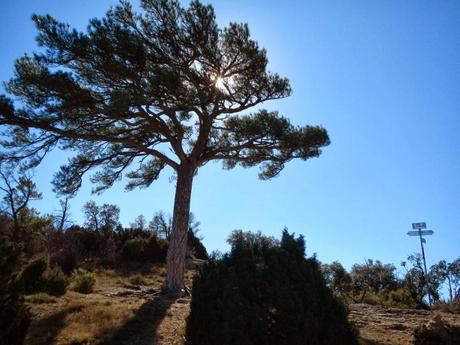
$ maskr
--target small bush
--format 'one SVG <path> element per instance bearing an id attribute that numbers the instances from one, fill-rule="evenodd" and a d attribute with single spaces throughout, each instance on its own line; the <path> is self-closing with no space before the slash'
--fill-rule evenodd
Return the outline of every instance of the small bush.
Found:
<path id="1" fill-rule="evenodd" d="M 187 321 L 186 332 L 187 345 L 229 345 L 233 344 L 248 345 L 256 344 L 277 345 L 303 345 L 307 344 L 324 345 L 357 345 L 356 332 L 347 320 L 347 313 L 343 304 L 333 297 L 331 290 L 327 287 L 316 258 L 305 259 L 304 254 L 305 244 L 302 237 L 296 238 L 284 231 L 281 242 L 255 234 L 236 232 L 231 239 L 232 248 L 230 253 L 220 258 L 211 258 L 195 278 L 192 291 L 191 311 Z"/>
<path id="2" fill-rule="evenodd" d="M 146 283 L 146 281 L 142 275 L 138 274 L 134 275 L 135 276 L 130 277 L 130 283 L 134 285 L 145 285 Z"/>
<path id="3" fill-rule="evenodd" d="M 95 275 L 91 272 L 85 270 L 81 268 L 79 268 L 73 272 L 72 278 L 74 286 L 74 290 L 81 293 L 87 294 L 92 292 L 93 291 L 93 287 L 96 281 Z"/>
<path id="4" fill-rule="evenodd" d="M 460 327 L 452 325 L 446 323 L 439 317 L 427 324 L 419 327 L 414 330 L 414 345 L 456 345 L 460 344 Z"/>
<path id="5" fill-rule="evenodd" d="M 45 287 L 45 283 L 43 279 L 43 275 L 46 271 L 48 267 L 48 259 L 44 256 L 39 258 L 32 261 L 26 265 L 22 272 L 20 276 L 20 280 L 24 290 L 25 294 L 31 294 L 44 291 Z"/>
<path id="6" fill-rule="evenodd" d="M 59 267 L 56 266 L 52 268 L 49 268 L 43 273 L 42 278 L 44 285 L 44 290 L 49 294 L 55 296 L 60 296 L 65 294 L 67 288 L 68 282 L 67 278 L 63 272 Z"/>

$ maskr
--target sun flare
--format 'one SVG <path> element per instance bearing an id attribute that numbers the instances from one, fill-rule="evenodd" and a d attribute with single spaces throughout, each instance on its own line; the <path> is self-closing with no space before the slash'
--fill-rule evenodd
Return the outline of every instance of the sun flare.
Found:
<path id="1" fill-rule="evenodd" d="M 224 80 L 221 76 L 219 76 L 215 79 L 214 83 L 217 88 L 221 90 L 224 90 L 225 89 L 225 85 Z"/>

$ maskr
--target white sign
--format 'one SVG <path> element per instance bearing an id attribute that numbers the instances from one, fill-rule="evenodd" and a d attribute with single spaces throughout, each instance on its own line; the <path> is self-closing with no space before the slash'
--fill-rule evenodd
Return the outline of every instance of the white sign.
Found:
<path id="1" fill-rule="evenodd" d="M 412 228 L 415 229 L 426 229 L 426 223 L 424 222 L 420 222 L 418 223 L 412 223 Z"/>
<path id="2" fill-rule="evenodd" d="M 411 236 L 428 235 L 433 235 L 434 233 L 434 231 L 432 230 L 424 230 L 420 231 L 411 231 L 407 232 L 407 235 Z"/>

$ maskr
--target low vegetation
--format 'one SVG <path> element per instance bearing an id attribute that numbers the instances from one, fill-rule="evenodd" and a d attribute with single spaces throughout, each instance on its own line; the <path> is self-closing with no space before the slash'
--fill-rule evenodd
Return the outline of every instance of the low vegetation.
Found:
<path id="1" fill-rule="evenodd" d="M 438 317 L 426 325 L 422 325 L 414 330 L 414 345 L 456 345 L 460 344 L 460 326 L 451 325 L 444 322 L 441 318 L 442 317 Z"/>
<path id="2" fill-rule="evenodd" d="M 72 276 L 73 286 L 73 290 L 81 293 L 86 294 L 91 293 L 93 290 L 94 285 L 96 281 L 96 278 L 94 274 L 82 268 L 79 268 L 73 272 Z"/>

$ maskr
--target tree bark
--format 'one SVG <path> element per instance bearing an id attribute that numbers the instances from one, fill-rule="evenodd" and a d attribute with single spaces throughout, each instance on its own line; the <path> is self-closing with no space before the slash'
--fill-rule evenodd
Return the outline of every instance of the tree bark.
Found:
<path id="1" fill-rule="evenodd" d="M 166 289 L 172 293 L 180 293 L 185 287 L 184 280 L 185 260 L 187 245 L 187 233 L 189 225 L 190 204 L 194 171 L 192 167 L 186 166 L 181 166 L 177 171 L 177 179 L 174 206 L 172 228 L 171 237 L 167 257 L 167 266 Z"/>

